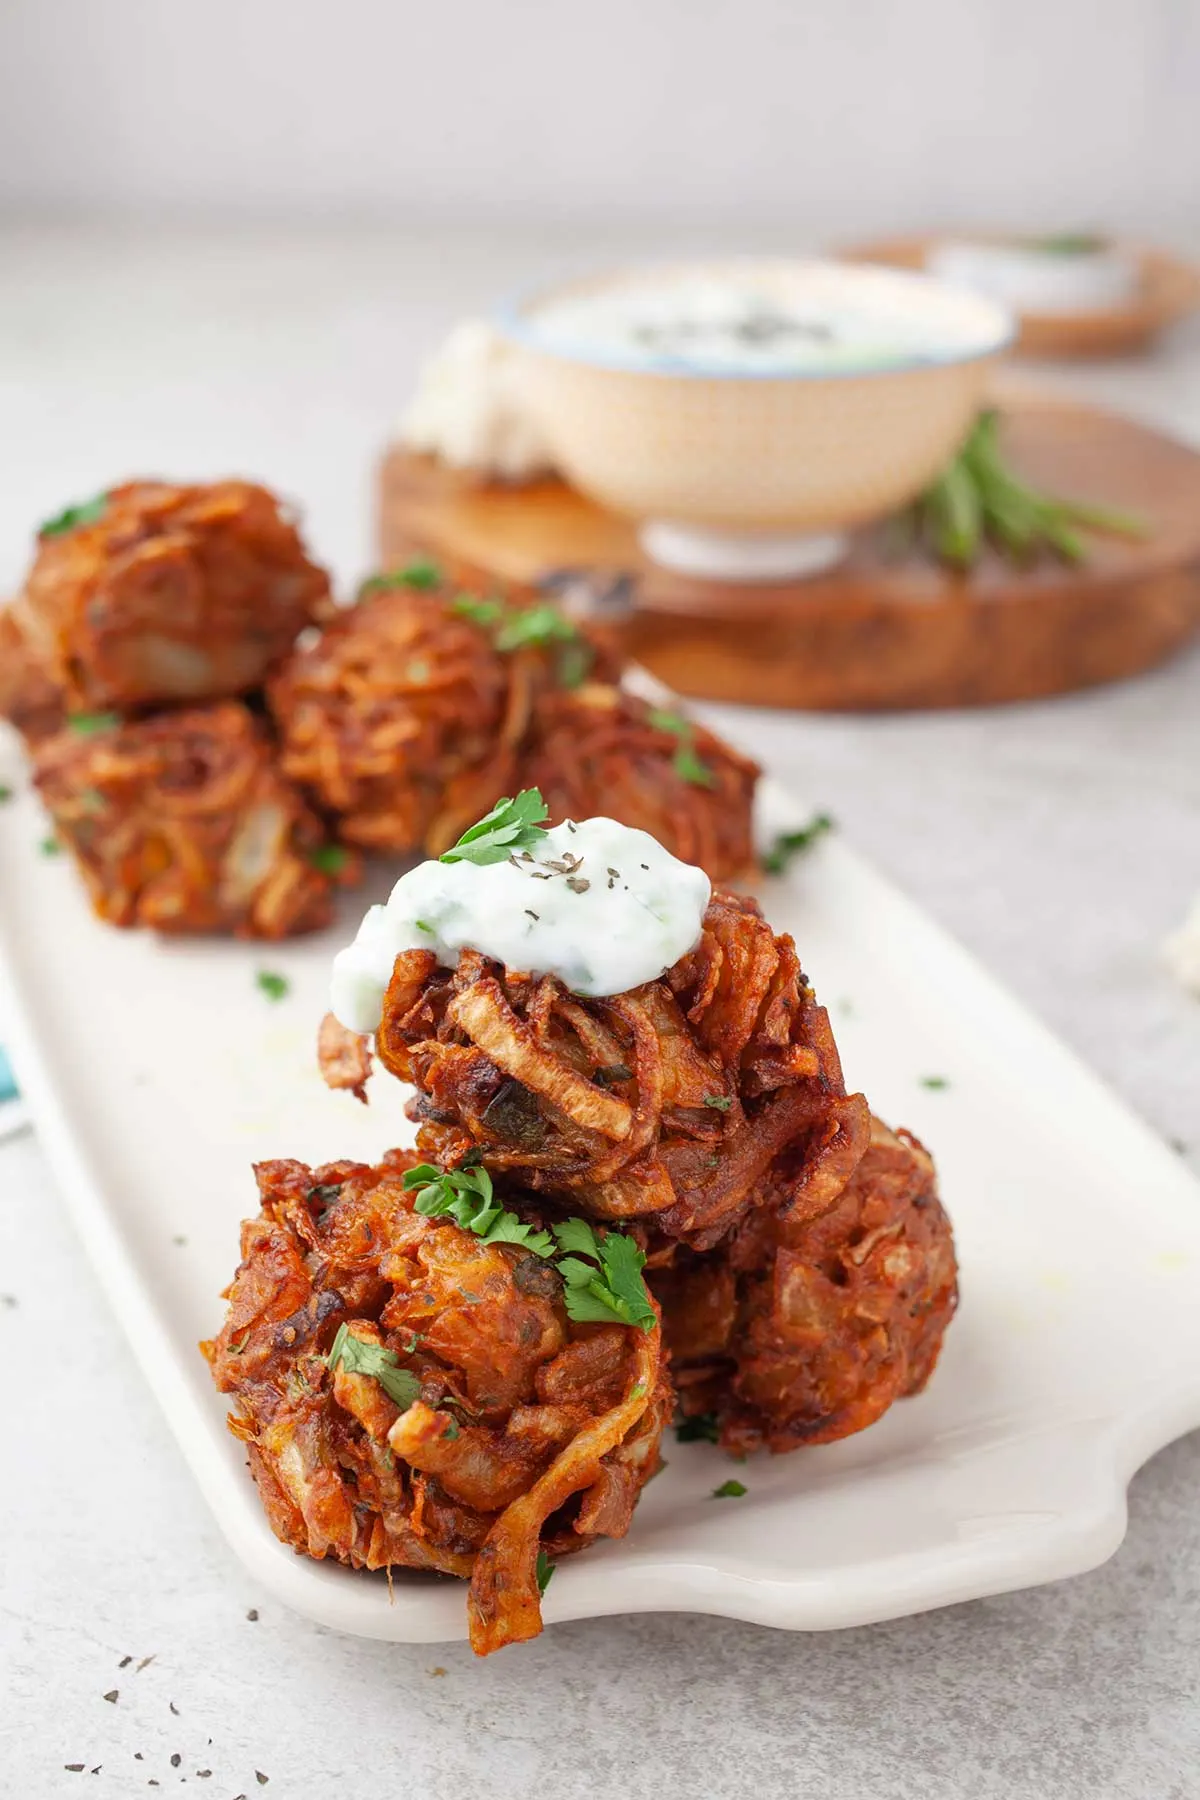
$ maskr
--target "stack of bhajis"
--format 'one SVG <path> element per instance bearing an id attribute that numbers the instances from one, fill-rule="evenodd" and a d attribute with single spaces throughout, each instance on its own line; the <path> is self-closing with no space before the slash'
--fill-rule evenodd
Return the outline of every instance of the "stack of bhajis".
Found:
<path id="1" fill-rule="evenodd" d="M 392 1154 L 379 1166 L 272 1163 L 258 1169 L 263 1212 L 247 1226 L 224 1329 L 206 1349 L 218 1386 L 236 1400 L 235 1422 L 274 1531 L 300 1552 L 368 1568 L 428 1567 L 468 1577 L 471 1639 L 480 1654 L 540 1630 L 540 1591 L 557 1558 L 625 1532 L 675 1406 L 683 1435 L 708 1437 L 736 1455 L 824 1443 L 861 1429 L 929 1380 L 958 1297 L 953 1238 L 923 1146 L 872 1119 L 863 1095 L 847 1093 L 828 1017 L 803 974 L 791 937 L 774 935 L 752 900 L 715 892 L 697 946 L 660 977 L 612 998 L 589 998 L 466 949 L 451 970 L 424 949 L 397 956 L 373 1043 L 326 1019 L 319 1043 L 326 1080 L 363 1098 L 374 1060 L 415 1088 L 416 1151 Z"/>
<path id="2" fill-rule="evenodd" d="M 326 573 L 311 561 L 288 510 L 262 486 L 228 479 L 206 486 L 133 480 L 46 522 L 22 593 L 0 616 L 0 708 L 27 740 L 37 787 L 101 917 L 115 925 L 279 938 L 321 927 L 332 917 L 332 889 L 356 878 L 360 853 L 438 853 L 507 790 L 540 780 L 558 818 L 606 813 L 649 830 L 720 880 L 749 868 L 755 766 L 673 708 L 655 707 L 622 688 L 620 663 L 550 604 L 461 593 L 424 563 L 367 583 L 352 609 L 334 606 Z"/>

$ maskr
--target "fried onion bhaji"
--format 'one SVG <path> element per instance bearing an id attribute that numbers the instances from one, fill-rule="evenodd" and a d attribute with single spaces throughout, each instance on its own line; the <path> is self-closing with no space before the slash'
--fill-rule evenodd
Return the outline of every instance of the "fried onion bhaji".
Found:
<path id="1" fill-rule="evenodd" d="M 656 980 L 609 999 L 574 996 L 556 977 L 520 974 L 467 949 L 454 970 L 439 966 L 432 951 L 412 950 L 397 956 L 374 1044 L 383 1066 L 419 1091 L 409 1108 L 421 1153 L 447 1167 L 475 1161 L 593 1219 L 640 1222 L 650 1248 L 679 1239 L 700 1250 L 715 1244 L 769 1189 L 791 1218 L 801 1222 L 825 1210 L 845 1185 L 866 1145 L 870 1117 L 862 1095 L 847 1095 L 830 1023 L 802 971 L 792 938 L 774 934 L 752 899 L 714 892 L 697 946 Z M 330 1021 L 318 1046 L 327 1081 L 362 1093 L 364 1041 Z"/>
<path id="2" fill-rule="evenodd" d="M 659 1466 L 659 1440 L 674 1406 L 656 1317 L 650 1328 L 573 1322 L 564 1307 L 564 1282 L 551 1263 L 519 1242 L 485 1240 L 447 1219 L 423 1216 L 402 1183 L 413 1157 L 394 1151 L 376 1168 L 346 1161 L 314 1169 L 286 1159 L 257 1165 L 262 1212 L 242 1226 L 241 1264 L 228 1291 L 228 1313 L 218 1337 L 202 1346 L 217 1387 L 236 1402 L 229 1426 L 244 1445 L 273 1532 L 299 1553 L 373 1570 L 403 1567 L 466 1577 L 471 1644 L 479 1655 L 535 1635 L 541 1630 L 539 1575 L 550 1560 L 626 1532 L 641 1489 Z"/>
<path id="3" fill-rule="evenodd" d="M 86 732 L 68 728 L 33 749 L 34 781 L 62 843 L 75 857 L 97 916 L 116 926 L 148 926 L 165 933 L 232 933 L 239 936 L 277 939 L 323 927 L 332 919 L 330 859 L 344 881 L 356 874 L 356 859 L 329 855 L 324 827 L 278 771 L 268 735 L 245 705 L 230 701 L 128 721 L 94 719 Z"/>
<path id="4" fill-rule="evenodd" d="M 328 576 L 307 557 L 301 538 L 278 500 L 262 486 L 231 479 L 208 485 L 177 486 L 149 479 L 128 482 L 42 526 L 32 567 L 16 604 L 23 632 L 66 693 L 69 710 L 112 709 L 125 712 L 157 705 L 232 697 L 258 686 L 306 626 L 325 616 L 331 606 Z"/>
<path id="5" fill-rule="evenodd" d="M 297 652 L 269 686 L 268 697 L 280 733 L 283 767 L 323 811 L 337 815 L 344 840 L 371 851 L 441 853 L 511 785 L 537 696 L 590 667 L 612 668 L 608 655 L 547 604 L 513 608 L 500 600 L 407 585 L 402 573 L 367 584 L 362 599 L 327 628 L 317 642 Z"/>
<path id="6" fill-rule="evenodd" d="M 21 628 L 13 608 L 0 608 L 0 718 L 7 718 L 30 745 L 54 734 L 65 723 L 66 713 L 62 690 L 44 663 L 37 656 Z"/>
<path id="7" fill-rule="evenodd" d="M 714 882 L 733 881 L 753 868 L 752 808 L 760 768 L 678 710 L 655 705 L 614 685 L 591 681 L 575 690 L 545 693 L 535 707 L 518 785 L 539 788 L 547 803 L 551 823 L 606 815 L 651 834 L 679 859 L 703 868 Z"/>
<path id="8" fill-rule="evenodd" d="M 691 1416 L 713 1413 L 721 1446 L 738 1455 L 765 1447 L 776 1453 L 836 1440 L 872 1425 L 898 1398 L 920 1392 L 932 1373 L 957 1302 L 957 1272 L 951 1224 L 938 1198 L 933 1162 L 918 1140 L 872 1119 L 869 1145 L 838 1199 L 818 1217 L 797 1217 L 773 1198 L 747 1216 L 717 1249 L 700 1257 L 681 1251 L 669 1266 L 650 1272 L 651 1285 L 660 1305 L 683 1413 Z"/>

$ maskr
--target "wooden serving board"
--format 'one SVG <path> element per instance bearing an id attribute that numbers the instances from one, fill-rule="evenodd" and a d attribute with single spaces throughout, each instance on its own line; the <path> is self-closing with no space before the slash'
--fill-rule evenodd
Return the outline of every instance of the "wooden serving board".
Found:
<path id="1" fill-rule="evenodd" d="M 879 530 L 856 534 L 848 558 L 833 571 L 802 581 L 753 585 L 715 583 L 675 573 L 650 562 L 639 548 L 632 522 L 602 510 L 556 479 L 516 487 L 482 483 L 397 448 L 386 453 L 380 472 L 380 551 L 384 568 L 424 551 L 444 562 L 461 579 L 496 579 L 556 592 L 612 635 L 623 650 L 678 692 L 704 698 L 809 710 L 884 710 L 984 705 L 1050 695 L 1133 675 L 1166 659 L 1200 630 L 1200 455 L 1134 422 L 1072 403 L 1014 397 L 1003 409 L 1002 443 L 1017 470 L 1051 492 L 1139 513 L 1151 529 L 1145 542 L 1090 536 L 1091 560 L 1080 569 L 1050 559 L 1023 571 L 988 553 L 968 576 L 951 573 L 918 554 L 894 561 Z"/>

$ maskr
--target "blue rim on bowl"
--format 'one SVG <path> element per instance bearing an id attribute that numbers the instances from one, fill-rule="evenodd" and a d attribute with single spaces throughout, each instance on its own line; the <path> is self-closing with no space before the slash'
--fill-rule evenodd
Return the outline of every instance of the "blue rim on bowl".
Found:
<path id="1" fill-rule="evenodd" d="M 603 273 L 518 290 L 493 309 L 493 323 L 506 339 L 555 360 L 619 372 L 660 377 L 749 381 L 820 381 L 892 375 L 973 362 L 995 356 L 1013 344 L 1019 332 L 1016 315 L 993 300 L 920 271 L 863 267 L 819 258 L 733 257 L 661 264 L 635 264 Z M 679 358 L 631 354 L 548 341 L 538 330 L 531 310 L 539 303 L 616 283 L 625 286 L 661 275 L 676 276 L 716 267 L 733 271 L 766 267 L 838 269 L 854 276 L 878 276 L 914 292 L 923 289 L 970 304 L 973 309 L 992 316 L 992 329 L 984 340 L 968 348 L 907 352 L 889 359 L 825 368 L 704 367 Z"/>

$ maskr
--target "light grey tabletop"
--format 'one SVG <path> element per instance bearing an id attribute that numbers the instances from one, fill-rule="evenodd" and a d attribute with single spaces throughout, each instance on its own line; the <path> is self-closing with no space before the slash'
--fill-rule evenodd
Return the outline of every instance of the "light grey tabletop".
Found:
<path id="1" fill-rule="evenodd" d="M 1108 1566 L 1068 1583 L 867 1629 L 803 1637 L 688 1615 L 560 1626 L 532 1645 L 477 1665 L 463 1646 L 404 1648 L 341 1638 L 288 1614 L 245 1576 L 203 1505 L 67 1223 L 35 1139 L 0 1145 L 0 1374 L 5 1440 L 0 1547 L 0 1791 L 18 1796 L 197 1791 L 208 1800 L 479 1796 L 829 1796 L 831 1800 L 1200 1795 L 1200 1435 L 1165 1450 L 1132 1482 L 1128 1539 Z M 28 229 L 0 232 L 0 379 L 8 450 L 0 541 L 0 585 L 19 577 L 29 523 L 126 472 L 256 473 L 306 500 L 314 543 L 347 580 L 369 563 L 369 464 L 407 390 L 416 358 L 446 324 L 574 245 L 343 231 L 320 236 Z M 1157 947 L 1200 886 L 1200 651 L 1136 683 L 1048 704 L 985 713 L 863 720 L 710 709 L 717 724 L 837 816 L 841 829 L 971 947 L 1200 1169 L 1200 1005 L 1173 987 Z M 1047 374 L 1200 441 L 1200 334 L 1187 330 L 1146 363 Z"/>

